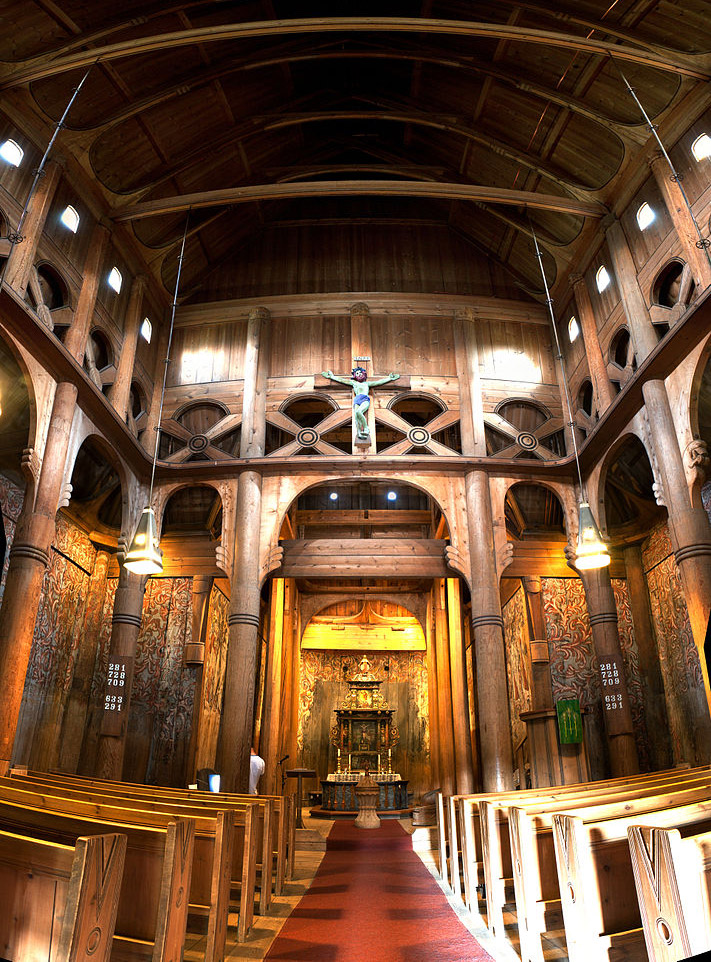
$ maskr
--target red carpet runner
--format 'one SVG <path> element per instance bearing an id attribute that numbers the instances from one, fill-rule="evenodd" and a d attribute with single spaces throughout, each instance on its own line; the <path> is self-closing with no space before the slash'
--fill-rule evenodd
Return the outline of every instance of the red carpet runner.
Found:
<path id="1" fill-rule="evenodd" d="M 328 838 L 327 851 L 312 884 L 286 922 L 265 959 L 283 962 L 492 962 L 491 957 L 460 922 L 429 872 L 412 850 L 410 838 L 395 820 L 385 820 L 377 830 L 359 830 L 350 822 L 335 822 Z"/>

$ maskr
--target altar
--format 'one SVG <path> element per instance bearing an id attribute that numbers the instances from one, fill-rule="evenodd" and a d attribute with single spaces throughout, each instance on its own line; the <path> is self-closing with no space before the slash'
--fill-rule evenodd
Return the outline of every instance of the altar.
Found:
<path id="1" fill-rule="evenodd" d="M 355 816 L 359 810 L 355 789 L 360 777 L 368 773 L 379 786 L 378 815 L 396 817 L 409 814 L 407 780 L 393 769 L 393 755 L 399 740 L 399 732 L 393 721 L 394 710 L 387 705 L 380 690 L 383 681 L 374 677 L 368 657 L 364 655 L 355 674 L 349 681 L 349 689 L 341 707 L 335 710 L 336 723 L 329 734 L 335 770 L 321 781 L 322 805 L 311 810 L 312 816 L 329 818 Z"/>

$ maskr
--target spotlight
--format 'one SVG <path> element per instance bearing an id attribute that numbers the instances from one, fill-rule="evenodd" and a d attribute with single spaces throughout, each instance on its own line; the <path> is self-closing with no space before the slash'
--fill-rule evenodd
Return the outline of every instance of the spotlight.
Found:
<path id="1" fill-rule="evenodd" d="M 392 502 L 396 500 L 397 498 L 397 493 L 394 491 L 388 491 L 387 496 L 387 500 Z"/>
<path id="2" fill-rule="evenodd" d="M 332 492 L 331 492 L 329 496 L 331 501 L 337 501 L 338 499 L 338 493 L 334 491 Z"/>

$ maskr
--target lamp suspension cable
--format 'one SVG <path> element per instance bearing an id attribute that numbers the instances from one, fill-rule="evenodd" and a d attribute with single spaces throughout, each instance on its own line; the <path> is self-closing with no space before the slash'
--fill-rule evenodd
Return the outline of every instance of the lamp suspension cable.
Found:
<path id="1" fill-rule="evenodd" d="M 53 146 L 60 132 L 63 128 L 68 115 L 91 71 L 98 61 L 98 59 L 91 64 L 74 90 L 59 120 L 56 124 L 53 132 L 38 166 L 34 172 L 34 177 L 19 219 L 17 229 L 9 229 L 7 237 L 11 252 L 13 248 L 23 242 L 24 238 L 22 230 L 29 208 L 32 199 L 35 193 L 40 180 L 44 176 L 46 164 Z M 6 270 L 10 257 L 5 258 L 0 276 L 0 287 L 4 282 Z"/>
<path id="2" fill-rule="evenodd" d="M 560 367 L 569 427 L 578 479 L 580 495 L 578 506 L 578 536 L 575 565 L 580 570 L 591 570 L 605 567 L 610 564 L 610 556 L 606 545 L 602 538 L 588 501 L 582 475 L 566 367 L 556 323 L 552 300 L 543 263 L 542 255 L 533 224 L 529 217 L 529 222 L 536 255 L 543 283 L 546 301 L 556 347 L 556 358 Z"/>
<path id="3" fill-rule="evenodd" d="M 176 311 L 190 215 L 190 207 L 187 213 L 177 266 L 176 279 L 172 304 L 158 415 L 148 499 L 123 562 L 124 567 L 136 574 L 144 575 L 159 574 L 163 571 L 162 557 L 157 530 L 157 523 L 152 504 L 156 467 L 159 453 L 161 434 L 161 426 L 172 343 Z"/>
<path id="4" fill-rule="evenodd" d="M 695 246 L 704 252 L 707 260 L 711 267 L 711 240 L 704 238 L 683 185 L 683 175 L 678 172 L 658 133 L 657 126 L 653 122 L 648 114 L 634 89 L 614 57 L 610 53 L 610 58 L 632 98 L 638 107 L 650 132 L 656 141 L 658 146 L 670 169 L 671 173 L 670 179 L 678 185 L 683 200 L 693 223 L 697 236 Z"/>

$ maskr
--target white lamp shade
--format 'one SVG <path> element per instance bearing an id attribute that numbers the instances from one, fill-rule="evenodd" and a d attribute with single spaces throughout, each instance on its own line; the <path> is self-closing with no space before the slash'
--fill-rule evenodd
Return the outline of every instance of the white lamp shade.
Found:
<path id="1" fill-rule="evenodd" d="M 579 504 L 579 530 L 575 564 L 579 570 L 591 570 L 598 569 L 608 566 L 611 560 L 607 546 L 603 540 L 589 505 L 586 501 Z"/>
<path id="2" fill-rule="evenodd" d="M 151 506 L 144 509 L 123 563 L 125 568 L 135 574 L 144 575 L 160 574 L 163 570 L 162 559 L 162 553 L 159 546 L 156 517 Z"/>

